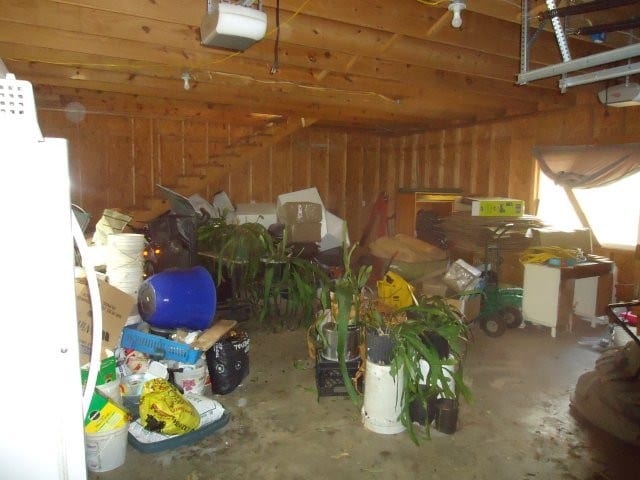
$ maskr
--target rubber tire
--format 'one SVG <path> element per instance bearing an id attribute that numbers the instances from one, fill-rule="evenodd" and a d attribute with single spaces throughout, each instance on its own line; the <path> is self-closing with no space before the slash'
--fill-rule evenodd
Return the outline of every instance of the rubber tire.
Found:
<path id="1" fill-rule="evenodd" d="M 523 322 L 523 318 L 522 311 L 516 307 L 510 306 L 505 306 L 498 311 L 503 321 L 507 328 L 516 328 L 520 326 Z"/>
<path id="2" fill-rule="evenodd" d="M 481 328 L 488 336 L 493 337 L 498 337 L 503 335 L 507 328 L 503 319 L 501 315 L 495 314 L 491 314 L 493 315 L 488 315 L 481 318 Z"/>

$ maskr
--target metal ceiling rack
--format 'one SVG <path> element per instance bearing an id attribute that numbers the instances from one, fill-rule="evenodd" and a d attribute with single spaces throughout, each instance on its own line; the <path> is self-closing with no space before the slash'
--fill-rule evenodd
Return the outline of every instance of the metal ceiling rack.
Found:
<path id="1" fill-rule="evenodd" d="M 516 83 L 522 85 L 533 81 L 560 75 L 559 87 L 564 94 L 567 88 L 630 75 L 640 73 L 640 62 L 631 63 L 631 58 L 640 56 L 640 43 L 637 43 L 584 57 L 571 59 L 566 41 L 565 30 L 560 23 L 560 18 L 587 12 L 617 7 L 637 2 L 637 0 L 595 0 L 588 3 L 559 8 L 555 8 L 555 0 L 547 0 L 548 9 L 536 17 L 541 21 L 535 34 L 529 37 L 531 18 L 529 11 L 528 0 L 522 0 L 521 55 L 521 70 Z M 529 71 L 529 60 L 530 50 L 539 32 L 544 27 L 544 21 L 551 19 L 554 27 L 554 31 L 563 57 L 563 62 Z M 590 26 L 588 32 L 593 33 L 623 28 L 632 28 L 639 25 L 640 21 L 636 19 L 632 21 Z M 628 59 L 627 65 L 617 66 L 573 76 L 567 76 L 567 74 L 589 68 L 601 66 Z M 586 26 L 584 32 L 580 28 L 580 34 L 587 34 Z"/>

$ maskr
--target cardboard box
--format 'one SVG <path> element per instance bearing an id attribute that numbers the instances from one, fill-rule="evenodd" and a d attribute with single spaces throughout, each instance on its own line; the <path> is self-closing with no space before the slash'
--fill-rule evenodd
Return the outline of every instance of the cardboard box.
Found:
<path id="1" fill-rule="evenodd" d="M 136 298 L 101 280 L 98 280 L 103 315 L 102 344 L 100 358 L 104 360 L 107 356 L 105 348 L 113 350 L 116 346 L 122 330 L 136 303 Z M 88 287 L 85 280 L 76 279 L 75 287 L 76 295 L 76 304 L 79 344 L 80 350 L 80 363 L 84 364 L 90 361 L 92 337 L 93 317 Z"/>
<path id="2" fill-rule="evenodd" d="M 446 296 L 449 287 L 444 283 L 442 276 L 437 276 L 439 277 L 435 277 L 422 280 L 419 279 L 415 282 L 421 294 L 429 297 L 434 296 L 439 296 L 443 297 Z"/>
<path id="3" fill-rule="evenodd" d="M 236 221 L 241 224 L 244 223 L 258 223 L 268 228 L 273 224 L 278 223 L 275 204 L 271 203 L 241 203 L 237 205 L 235 213 Z"/>
<path id="4" fill-rule="evenodd" d="M 287 243 L 316 243 L 321 241 L 321 225 L 320 221 L 315 223 L 301 223 L 285 225 L 285 228 Z"/>
<path id="5" fill-rule="evenodd" d="M 516 217 L 524 215 L 525 205 L 523 200 L 500 197 L 486 197 L 482 198 L 476 197 L 471 197 L 471 216 L 511 216 Z"/>
<path id="6" fill-rule="evenodd" d="M 560 230 L 549 228 L 535 228 L 531 229 L 532 241 L 532 246 L 555 246 L 563 248 L 579 248 L 585 253 L 592 253 L 592 238 L 590 229 Z"/>
<path id="7" fill-rule="evenodd" d="M 470 322 L 477 318 L 480 313 L 481 307 L 481 295 L 478 294 L 474 295 L 469 295 L 458 298 L 451 298 L 447 299 L 447 303 L 456 308 L 464 315 L 468 322 Z"/>
<path id="8" fill-rule="evenodd" d="M 283 204 L 289 202 L 310 202 L 320 204 L 322 209 L 321 232 L 320 238 L 324 237 L 327 233 L 326 210 L 320 196 L 318 190 L 314 187 L 296 191 L 278 195 L 276 205 L 277 212 Z"/>
<path id="9" fill-rule="evenodd" d="M 312 202 L 285 202 L 279 206 L 277 213 L 278 218 L 280 222 L 286 225 L 301 223 L 318 223 L 322 221 L 323 215 L 321 204 Z"/>

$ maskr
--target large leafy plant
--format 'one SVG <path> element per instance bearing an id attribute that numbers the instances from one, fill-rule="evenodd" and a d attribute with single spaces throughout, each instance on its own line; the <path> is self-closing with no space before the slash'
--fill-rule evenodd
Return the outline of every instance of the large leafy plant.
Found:
<path id="1" fill-rule="evenodd" d="M 332 310 L 335 312 L 333 320 L 336 324 L 337 336 L 337 353 L 339 369 L 348 395 L 356 405 L 360 405 L 360 398 L 352 379 L 349 374 L 345 356 L 345 347 L 350 326 L 361 328 L 363 315 L 363 311 L 367 306 L 362 304 L 365 300 L 362 294 L 372 272 L 372 265 L 361 265 L 356 271 L 352 267 L 352 255 L 358 245 L 353 245 L 350 249 L 345 246 L 343 250 L 343 273 L 339 278 L 335 279 L 329 289 L 329 294 L 321 296 L 324 309 L 333 306 Z M 323 331 L 318 323 L 316 326 L 319 334 Z"/>
<path id="2" fill-rule="evenodd" d="M 322 292 L 326 291 L 329 278 L 322 268 L 315 262 L 303 257 L 301 252 L 295 253 L 291 247 L 287 245 L 286 234 L 270 253 L 261 258 L 264 270 L 261 282 L 255 283 L 254 300 L 258 306 L 258 317 L 261 322 L 270 316 L 278 316 L 283 323 L 290 319 L 297 319 L 297 324 L 309 324 L 317 307 L 318 289 Z"/>
<path id="3" fill-rule="evenodd" d="M 239 224 L 228 222 L 225 217 L 211 219 L 198 229 L 198 249 L 209 253 L 213 261 L 214 275 L 219 286 L 225 279 L 233 283 L 237 297 L 246 297 L 252 285 L 262 273 L 262 267 L 260 259 L 274 251 L 273 239 L 266 228 L 262 224 L 255 222 Z"/>
<path id="4" fill-rule="evenodd" d="M 392 376 L 403 375 L 404 386 L 400 419 L 414 442 L 418 444 L 418 436 L 414 428 L 410 412 L 410 405 L 416 400 L 427 411 L 430 399 L 439 398 L 449 398 L 457 402 L 462 397 L 468 400 L 472 397 L 464 382 L 462 365 L 469 335 L 469 330 L 462 315 L 442 297 L 421 297 L 415 305 L 401 310 L 407 315 L 405 320 L 389 325 L 389 331 L 394 343 L 390 372 Z M 426 362 L 429 366 L 426 378 L 420 366 L 421 360 Z M 453 378 L 455 387 L 451 388 L 448 378 Z M 425 437 L 430 436 L 428 423 L 425 430 Z M 442 345 L 446 346 L 446 352 L 443 356 Z"/>

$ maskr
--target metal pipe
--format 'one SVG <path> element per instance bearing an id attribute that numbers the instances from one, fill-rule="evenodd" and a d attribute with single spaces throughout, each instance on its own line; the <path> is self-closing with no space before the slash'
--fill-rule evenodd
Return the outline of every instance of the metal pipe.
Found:
<path id="1" fill-rule="evenodd" d="M 640 3 L 639 0 L 595 0 L 591 2 L 573 5 L 565 7 L 553 8 L 543 12 L 538 15 L 538 19 L 550 19 L 556 17 L 564 17 L 583 13 L 587 13 L 595 11 L 610 9 L 635 3 Z"/>
<path id="2" fill-rule="evenodd" d="M 518 75 L 518 84 L 526 84 L 527 82 L 546 78 L 588 68 L 602 65 L 621 60 L 625 60 L 640 55 L 640 43 L 608 51 L 599 53 L 562 63 L 551 65 L 537 69 Z"/>

